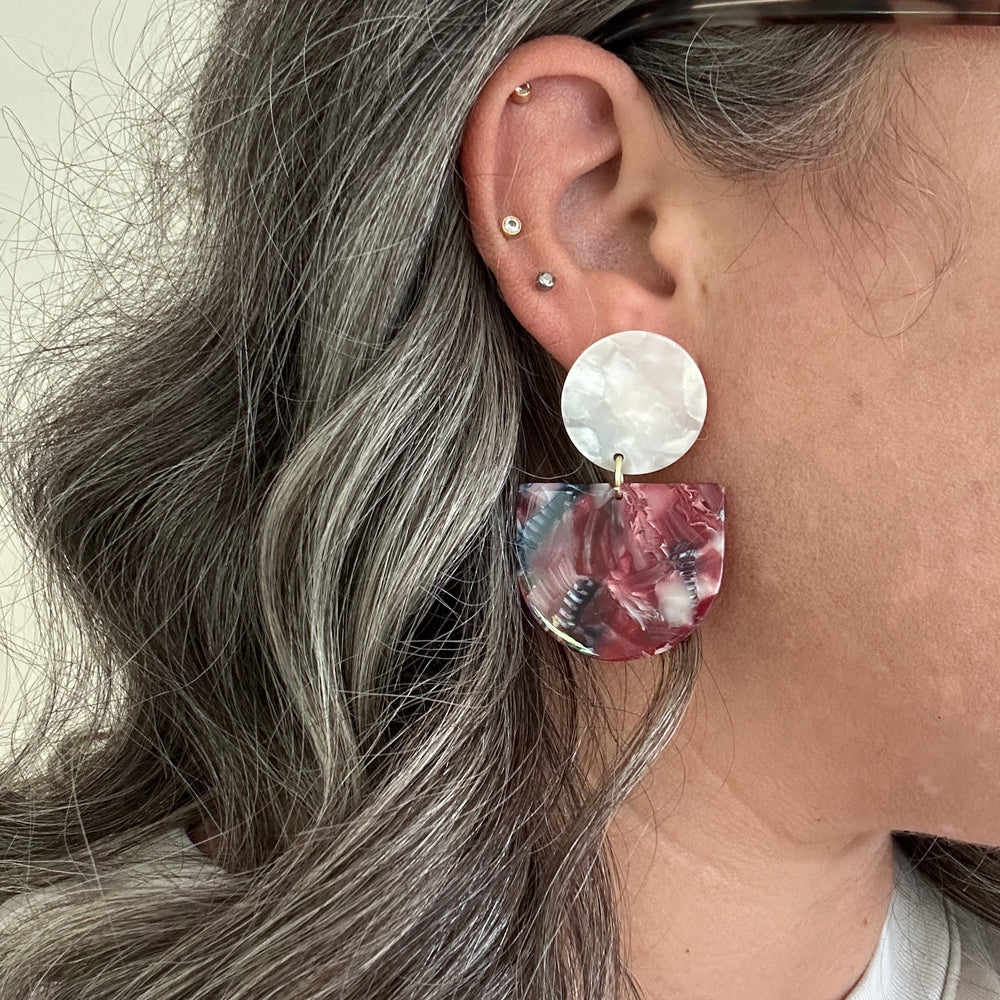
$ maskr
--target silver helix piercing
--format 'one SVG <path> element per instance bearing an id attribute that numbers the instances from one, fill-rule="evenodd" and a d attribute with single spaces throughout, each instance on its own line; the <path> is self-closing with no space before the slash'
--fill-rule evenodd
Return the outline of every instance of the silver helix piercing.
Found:
<path id="1" fill-rule="evenodd" d="M 530 100 L 531 90 L 531 84 L 527 82 L 516 87 L 512 93 L 511 98 L 515 103 L 522 104 L 526 104 Z"/>

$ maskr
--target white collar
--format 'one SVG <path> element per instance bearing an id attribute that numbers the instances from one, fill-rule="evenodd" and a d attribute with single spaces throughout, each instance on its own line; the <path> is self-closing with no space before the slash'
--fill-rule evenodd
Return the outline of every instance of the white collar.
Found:
<path id="1" fill-rule="evenodd" d="M 861 979 L 843 1000 L 949 1000 L 953 996 L 961 961 L 961 948 L 958 934 L 946 909 L 944 897 L 934 885 L 917 872 L 898 846 L 894 846 L 895 874 L 890 907 L 875 954 Z"/>

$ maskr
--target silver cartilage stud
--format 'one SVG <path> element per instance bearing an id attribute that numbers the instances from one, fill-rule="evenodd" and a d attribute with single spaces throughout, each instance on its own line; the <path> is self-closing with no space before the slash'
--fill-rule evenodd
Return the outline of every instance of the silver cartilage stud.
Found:
<path id="1" fill-rule="evenodd" d="M 551 289 L 555 283 L 555 276 L 551 273 L 546 271 L 539 274 L 536 280 L 537 286 L 542 289 Z"/>
<path id="2" fill-rule="evenodd" d="M 530 100 L 531 92 L 531 84 L 527 82 L 516 87 L 511 96 L 512 100 L 516 103 L 525 104 Z"/>
<path id="3" fill-rule="evenodd" d="M 502 221 L 501 225 L 503 232 L 506 236 L 517 236 L 521 231 L 522 226 L 520 220 L 514 216 L 507 216 Z"/>

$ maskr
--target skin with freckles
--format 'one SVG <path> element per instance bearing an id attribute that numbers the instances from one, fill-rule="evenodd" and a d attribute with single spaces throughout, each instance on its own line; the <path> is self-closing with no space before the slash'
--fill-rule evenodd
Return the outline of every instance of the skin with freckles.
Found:
<path id="1" fill-rule="evenodd" d="M 840 198 L 822 199 L 798 172 L 749 183 L 724 179 L 692 159 L 669 135 L 652 100 L 625 62 L 571 35 L 537 38 L 514 49 L 480 93 L 463 136 L 461 166 L 476 243 L 517 320 L 567 369 L 589 344 L 616 331 L 637 328 L 668 335 L 692 353 L 706 378 L 710 405 L 701 438 L 681 461 L 638 482 L 721 482 L 727 489 L 726 568 L 720 595 L 701 628 L 705 661 L 680 733 L 612 823 L 608 838 L 625 876 L 632 972 L 648 997 L 694 1000 L 841 1000 L 855 985 L 875 951 L 893 888 L 892 830 L 909 830 L 1000 846 L 1000 446 L 1000 198 L 1000 28 L 910 26 L 893 30 L 890 90 L 906 127 L 884 136 L 892 179 L 865 189 L 863 223 Z M 595 664 L 616 697 L 624 727 L 643 710 L 662 659 Z M 498 224 L 509 213 L 523 220 L 522 236 L 507 241 Z M 540 293 L 533 282 L 542 269 L 556 274 L 556 288 Z M 532 81 L 530 103 L 509 101 L 514 86 Z"/>

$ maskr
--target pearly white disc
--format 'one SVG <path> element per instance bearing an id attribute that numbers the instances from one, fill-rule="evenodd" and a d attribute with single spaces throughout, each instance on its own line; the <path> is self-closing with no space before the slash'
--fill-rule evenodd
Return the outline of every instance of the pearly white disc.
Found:
<path id="1" fill-rule="evenodd" d="M 562 417 L 572 443 L 588 459 L 602 468 L 613 472 L 615 452 L 623 453 L 623 475 L 640 475 L 660 470 L 679 460 L 692 446 L 702 429 L 707 411 L 707 392 L 703 377 L 691 354 L 671 339 L 648 331 L 630 330 L 603 337 L 585 350 L 569 370 L 562 390 Z"/>

